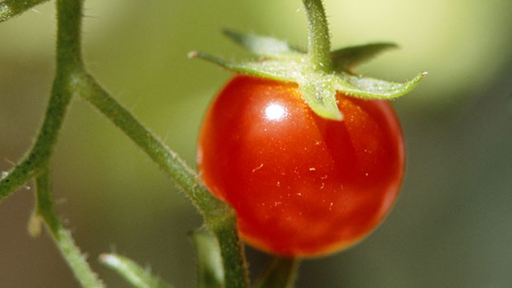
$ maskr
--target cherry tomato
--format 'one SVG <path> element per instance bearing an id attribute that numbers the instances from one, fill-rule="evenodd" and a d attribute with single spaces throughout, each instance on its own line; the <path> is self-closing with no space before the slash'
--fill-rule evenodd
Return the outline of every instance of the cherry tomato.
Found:
<path id="1" fill-rule="evenodd" d="M 207 187 L 218 197 L 231 204 L 238 214 L 238 226 L 241 237 L 252 246 L 271 253 L 286 256 L 310 257 L 328 254 L 348 247 L 358 242 L 378 226 L 389 212 L 398 195 L 404 174 L 405 154 L 402 132 L 394 110 L 388 102 L 379 100 L 362 100 L 337 94 L 338 106 L 345 117 L 343 121 L 328 120 L 316 115 L 305 103 L 296 84 L 240 75 L 234 77 L 214 100 L 205 117 L 199 137 L 198 164 L 202 179 Z"/>

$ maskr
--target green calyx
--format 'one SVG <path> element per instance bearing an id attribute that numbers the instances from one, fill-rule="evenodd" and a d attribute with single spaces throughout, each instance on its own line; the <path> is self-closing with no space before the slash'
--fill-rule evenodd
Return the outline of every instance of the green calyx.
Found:
<path id="1" fill-rule="evenodd" d="M 260 36 L 251 34 L 247 35 L 228 30 L 225 31 L 225 35 L 241 46 L 260 57 L 256 61 L 231 62 L 206 54 L 196 51 L 189 53 L 189 57 L 202 59 L 213 63 L 233 72 L 289 82 L 294 82 L 298 84 L 304 99 L 310 108 L 318 115 L 325 118 L 340 121 L 344 119 L 337 106 L 336 93 L 340 92 L 346 95 L 366 99 L 391 99 L 399 97 L 411 91 L 428 73 L 422 72 L 410 81 L 403 83 L 396 83 L 365 77 L 354 72 L 354 67 L 367 61 L 384 51 L 398 46 L 392 43 L 375 43 L 348 47 L 330 52 L 329 38 L 321 35 L 328 35 L 327 25 L 320 0 L 303 0 L 310 24 L 309 53 L 298 48 L 291 46 L 287 43 L 270 37 Z"/>

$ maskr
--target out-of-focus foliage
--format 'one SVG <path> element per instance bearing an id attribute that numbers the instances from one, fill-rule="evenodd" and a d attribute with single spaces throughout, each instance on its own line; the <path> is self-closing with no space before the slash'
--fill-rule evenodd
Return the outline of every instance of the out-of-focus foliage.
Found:
<path id="1" fill-rule="evenodd" d="M 367 75 L 393 81 L 401 81 L 423 70 L 429 71 L 429 76 L 416 90 L 395 103 L 403 124 L 408 150 L 408 171 L 401 197 L 387 221 L 371 236 L 353 249 L 330 257 L 304 262 L 299 273 L 298 287 L 505 287 L 511 286 L 512 242 L 512 96 L 512 2 L 508 0 L 478 1 L 474 0 L 432 1 L 377 0 L 345 1 L 325 0 L 335 47 L 389 40 L 399 44 L 402 49 L 390 52 L 357 69 Z M 113 95 L 190 163 L 194 164 L 196 132 L 208 102 L 230 76 L 216 67 L 186 58 L 188 51 L 200 49 L 228 58 L 245 56 L 240 49 L 222 37 L 221 30 L 227 28 L 276 36 L 300 47 L 307 47 L 307 25 L 300 1 L 234 1 L 179 1 L 87 0 L 84 24 L 84 53 L 88 67 Z M 122 287 L 126 284 L 95 260 L 99 254 L 114 250 L 141 263 L 150 263 L 153 271 L 178 287 L 191 287 L 195 284 L 194 255 L 187 233 L 200 225 L 200 218 L 170 181 L 121 133 L 83 101 L 77 99 L 72 106 L 57 149 L 53 177 L 59 212 L 69 223 L 77 242 L 88 255 L 93 266 L 111 287 Z M 52 1 L 0 25 L 0 170 L 5 171 L 28 149 L 42 119 L 53 76 L 55 17 Z M 33 206 L 33 190 L 22 189 L 0 204 L 0 287 L 78 287 L 70 272 L 47 237 L 32 240 L 25 229 Z M 250 250 L 253 274 L 257 274 L 262 256 Z"/>

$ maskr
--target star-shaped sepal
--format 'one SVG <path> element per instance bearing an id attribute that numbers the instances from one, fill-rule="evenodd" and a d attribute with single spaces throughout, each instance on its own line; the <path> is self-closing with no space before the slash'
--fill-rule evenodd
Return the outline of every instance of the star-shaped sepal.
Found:
<path id="1" fill-rule="evenodd" d="M 231 62 L 203 53 L 194 51 L 189 53 L 189 57 L 198 58 L 211 62 L 233 72 L 262 77 L 282 81 L 294 82 L 298 84 L 304 99 L 310 108 L 321 117 L 339 121 L 343 120 L 343 116 L 337 107 L 336 92 L 340 92 L 346 95 L 366 99 L 391 99 L 399 97 L 411 91 L 427 74 L 426 72 L 421 73 L 408 82 L 402 83 L 395 83 L 363 76 L 353 71 L 356 66 L 369 60 L 383 51 L 398 47 L 392 43 L 375 43 L 357 46 L 352 46 L 330 52 L 330 67 L 313 67 L 309 54 L 300 48 L 294 47 L 283 41 L 274 38 L 249 34 L 245 35 L 227 29 L 224 34 L 238 44 L 258 56 L 255 61 Z"/>

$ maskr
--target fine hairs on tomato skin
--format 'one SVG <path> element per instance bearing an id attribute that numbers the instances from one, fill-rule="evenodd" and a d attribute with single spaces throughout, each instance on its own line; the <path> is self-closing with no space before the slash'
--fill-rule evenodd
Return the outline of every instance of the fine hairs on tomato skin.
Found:
<path id="1" fill-rule="evenodd" d="M 233 78 L 213 101 L 203 121 L 198 144 L 198 165 L 203 182 L 215 195 L 231 204 L 237 213 L 239 230 L 242 238 L 252 246 L 273 254 L 298 257 L 315 257 L 335 252 L 354 245 L 376 228 L 388 214 L 396 199 L 403 179 L 405 162 L 405 151 L 399 122 L 390 104 L 380 100 L 363 100 L 337 94 L 338 106 L 346 118 L 342 121 L 335 121 L 322 118 L 311 111 L 304 101 L 296 84 L 238 75 Z"/>

